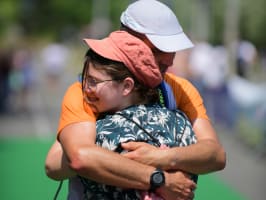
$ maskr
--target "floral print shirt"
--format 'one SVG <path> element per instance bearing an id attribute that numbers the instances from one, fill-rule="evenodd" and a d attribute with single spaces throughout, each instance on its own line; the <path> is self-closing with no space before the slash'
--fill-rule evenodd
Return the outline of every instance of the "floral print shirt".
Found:
<path id="1" fill-rule="evenodd" d="M 119 144 L 130 141 L 143 141 L 156 146 L 165 145 L 169 147 L 182 146 L 187 146 L 196 143 L 196 137 L 192 129 L 192 126 L 188 119 L 182 111 L 176 110 L 171 111 L 164 107 L 162 107 L 158 104 L 153 105 L 144 105 L 132 106 L 123 110 L 110 115 L 105 115 L 104 118 L 97 120 L 96 127 L 97 132 L 96 139 L 96 144 L 104 148 L 121 153 L 122 150 Z M 115 199 L 116 200 L 133 200 L 141 199 L 140 191 L 132 189 L 124 189 L 112 186 L 102 184 L 80 177 L 85 189 L 84 190 L 84 199 L 103 200 Z"/>

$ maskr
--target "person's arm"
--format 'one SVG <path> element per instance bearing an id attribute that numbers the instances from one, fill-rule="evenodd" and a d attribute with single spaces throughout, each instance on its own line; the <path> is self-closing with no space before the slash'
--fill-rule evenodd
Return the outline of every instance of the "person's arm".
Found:
<path id="1" fill-rule="evenodd" d="M 142 143 L 137 144 L 133 143 L 123 144 L 123 146 L 126 150 L 133 151 L 125 155 L 129 158 L 137 161 L 155 166 L 162 166 L 166 169 L 178 169 L 197 174 L 203 174 L 223 169 L 225 167 L 226 159 L 225 151 L 220 143 L 216 133 L 208 118 L 201 96 L 193 85 L 185 79 L 180 78 L 167 74 L 166 76 L 166 80 L 172 88 L 179 109 L 186 113 L 187 115 L 193 123 L 193 128 L 197 138 L 197 143 L 186 147 L 178 147 L 165 150 L 157 149 Z"/>
<path id="2" fill-rule="evenodd" d="M 123 155 L 126 157 L 148 165 L 159 167 L 165 170 L 184 170 L 184 171 L 196 174 L 202 174 L 211 172 L 223 169 L 224 167 L 225 154 L 221 146 L 218 141 L 212 140 L 217 136 L 213 136 L 209 138 L 204 134 L 200 136 L 201 130 L 198 135 L 197 134 L 198 139 L 197 143 L 184 147 L 176 147 L 165 149 L 161 149 L 155 148 L 147 143 L 143 143 L 131 142 L 122 144 L 122 147 L 130 152 Z M 207 120 L 198 123 L 200 126 L 207 122 Z M 204 124 L 204 128 L 208 127 L 208 124 Z M 210 130 L 213 127 L 209 126 Z M 202 120 L 201 118 L 196 120 Z M 196 131 L 194 127 L 195 133 Z"/>
<path id="3" fill-rule="evenodd" d="M 173 89 L 174 94 L 176 98 L 177 104 L 179 109 L 183 110 L 192 122 L 193 128 L 197 138 L 197 144 L 191 146 L 187 148 L 180 149 L 177 153 L 176 158 L 178 158 L 176 164 L 179 168 L 193 170 L 192 173 L 206 173 L 219 170 L 224 169 L 226 162 L 226 155 L 224 149 L 221 144 L 219 140 L 216 132 L 207 115 L 206 109 L 204 105 L 203 100 L 197 90 L 189 81 L 185 79 L 172 76 L 172 82 L 170 84 Z M 191 167 L 192 165 L 197 167 Z M 191 155 L 187 157 L 187 155 Z"/>
<path id="4" fill-rule="evenodd" d="M 94 143 L 95 139 L 95 122 L 82 122 L 80 123 L 76 123 L 69 125 L 62 130 L 59 136 L 60 144 L 57 140 L 53 145 L 47 155 L 46 162 L 46 172 L 49 177 L 58 180 L 68 178 L 78 174 L 84 177 L 89 178 L 98 182 L 113 185 L 120 187 L 124 187 L 141 189 L 149 186 L 148 177 L 146 176 L 156 168 L 143 165 L 125 158 L 120 155 L 96 146 Z M 121 172 L 121 163 L 123 163 L 123 167 Z M 149 171 L 145 173 L 145 168 Z M 134 166 L 135 163 L 138 166 Z"/>
<path id="5" fill-rule="evenodd" d="M 90 130 L 90 136 L 95 130 L 95 123 L 86 123 L 87 125 L 79 130 L 75 126 L 75 135 L 72 131 L 74 124 L 70 125 L 63 129 L 59 136 L 59 139 L 65 152 L 66 152 L 68 164 L 71 169 L 81 176 L 88 178 L 97 182 L 124 188 L 130 188 L 148 190 L 150 186 L 150 175 L 155 169 L 155 167 L 142 164 L 124 157 L 119 154 L 94 145 L 89 141 L 88 132 L 83 130 Z M 175 173 L 170 175 L 169 173 L 165 172 L 166 177 L 166 183 L 162 190 L 167 192 L 165 194 L 171 194 L 185 197 L 190 196 L 196 185 L 181 173 Z M 81 127 L 79 123 L 78 128 Z"/>
<path id="6" fill-rule="evenodd" d="M 57 132 L 60 133 L 65 131 L 72 132 L 75 136 L 75 133 L 84 130 L 88 136 L 88 141 L 91 141 L 90 145 L 94 145 L 95 137 L 95 131 L 91 132 L 87 129 L 90 125 L 90 123 L 95 124 L 95 117 L 93 113 L 89 107 L 86 107 L 86 104 L 83 103 L 83 96 L 81 87 L 81 83 L 75 82 L 68 88 L 64 96 L 61 107 L 61 114 L 59 119 L 59 123 Z M 67 158 L 65 152 L 64 152 L 60 143 L 57 139 L 52 146 L 47 154 L 45 164 L 45 168 L 47 176 L 55 180 L 61 180 L 66 178 L 70 178 L 72 176 L 76 174 L 68 165 Z"/>
<path id="7" fill-rule="evenodd" d="M 176 152 L 176 156 L 174 159 L 176 162 L 176 167 L 179 167 L 181 169 L 186 169 L 194 173 L 206 173 L 223 169 L 225 167 L 226 161 L 225 151 L 219 141 L 217 134 L 210 121 L 207 115 L 206 110 L 201 97 L 197 90 L 188 80 L 168 74 L 166 74 L 165 78 L 172 88 L 179 109 L 181 109 L 188 116 L 192 123 L 194 131 L 196 135 L 197 139 L 197 144 L 189 146 L 185 148 L 181 148 Z"/>
<path id="8" fill-rule="evenodd" d="M 124 158 L 119 154 L 113 152 L 93 145 L 85 145 L 90 147 L 81 148 L 77 147 L 72 149 L 79 149 L 78 152 L 83 152 L 81 156 L 79 154 L 80 161 L 72 161 L 73 169 L 71 169 L 70 159 L 62 159 L 64 156 L 62 146 L 57 140 L 52 146 L 46 158 L 46 173 L 51 178 L 57 180 L 68 178 L 79 173 L 79 175 L 86 177 L 101 183 L 113 185 L 118 187 L 139 189 L 146 190 L 150 187 L 149 182 L 150 175 L 154 170 L 156 168 L 140 164 Z M 181 199 L 186 199 L 194 195 L 193 191 L 196 186 L 185 174 L 181 172 L 169 173 L 165 172 L 166 180 L 165 186 L 160 189 L 160 194 L 166 199 L 176 199 L 177 195 Z M 79 123 L 75 124 L 72 124 L 62 130 L 66 135 L 68 131 L 77 131 L 80 127 L 80 130 L 85 130 L 82 128 L 88 128 L 86 123 Z"/>
<path id="9" fill-rule="evenodd" d="M 67 163 L 68 163 L 65 153 L 63 152 L 61 144 L 56 140 L 52 145 L 47 154 L 45 162 L 45 171 L 47 176 L 52 179 L 57 180 L 61 180 L 69 178 L 76 175 L 76 173 L 69 167 Z"/>
<path id="10" fill-rule="evenodd" d="M 99 182 L 116 186 L 120 186 L 129 188 L 146 189 L 149 187 L 149 176 L 154 167 L 144 165 L 128 159 L 116 153 L 95 146 L 95 122 L 91 121 L 84 116 L 81 121 L 85 121 L 77 123 L 77 122 L 81 116 L 85 115 L 83 106 L 79 106 L 83 103 L 82 99 L 81 88 L 73 86 L 67 93 L 64 99 L 70 96 L 70 100 L 66 101 L 62 104 L 62 108 L 63 108 L 60 120 L 60 124 L 58 130 L 60 133 L 58 137 L 61 144 L 56 143 L 49 152 L 46 161 L 46 171 L 52 178 L 56 178 L 57 180 L 66 178 L 69 173 L 72 177 L 72 172 Z M 181 173 L 177 173 L 175 176 L 173 174 L 169 180 L 179 180 L 174 183 L 167 182 L 165 190 L 169 190 L 177 196 L 187 196 L 193 194 L 192 189 L 195 188 L 195 183 Z M 73 89 L 79 90 L 81 92 L 73 95 Z M 70 171 L 60 171 L 62 168 L 65 169 L 70 169 Z M 63 151 L 67 159 L 62 159 Z M 58 156 L 52 158 L 49 156 Z M 64 168 L 61 166 L 65 164 Z"/>

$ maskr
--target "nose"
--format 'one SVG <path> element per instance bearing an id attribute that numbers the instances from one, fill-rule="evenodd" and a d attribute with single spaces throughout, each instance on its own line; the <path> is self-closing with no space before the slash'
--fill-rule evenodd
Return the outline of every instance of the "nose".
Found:
<path id="1" fill-rule="evenodd" d="M 94 90 L 90 87 L 86 87 L 85 89 L 84 87 L 83 93 L 83 97 L 85 101 L 85 102 L 90 103 L 91 103 L 91 97 L 94 97 L 95 95 L 95 94 Z"/>
<path id="2" fill-rule="evenodd" d="M 165 65 L 167 65 L 169 67 L 173 65 L 173 61 L 175 56 L 175 53 L 169 53 L 167 54 L 166 54 L 164 59 L 165 61 Z"/>
<path id="3" fill-rule="evenodd" d="M 85 94 L 89 94 L 93 92 L 94 90 L 94 88 L 90 86 L 86 85 L 85 89 L 84 87 L 84 92 Z"/>

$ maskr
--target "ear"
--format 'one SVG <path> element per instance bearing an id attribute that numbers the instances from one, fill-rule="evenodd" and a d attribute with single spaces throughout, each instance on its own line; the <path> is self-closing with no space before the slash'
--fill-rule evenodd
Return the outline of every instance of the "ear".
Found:
<path id="1" fill-rule="evenodd" d="M 123 95 L 127 95 L 129 94 L 133 91 L 134 87 L 134 82 L 133 78 L 129 77 L 128 77 L 124 79 L 123 82 Z"/>

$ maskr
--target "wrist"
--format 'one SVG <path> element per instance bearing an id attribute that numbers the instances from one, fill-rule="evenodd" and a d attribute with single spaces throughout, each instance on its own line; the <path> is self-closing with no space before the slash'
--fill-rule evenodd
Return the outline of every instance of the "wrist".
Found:
<path id="1" fill-rule="evenodd" d="M 150 176 L 150 189 L 148 189 L 152 192 L 154 192 L 159 188 L 165 185 L 165 174 L 162 170 L 157 168 L 158 169 L 154 170 Z"/>

